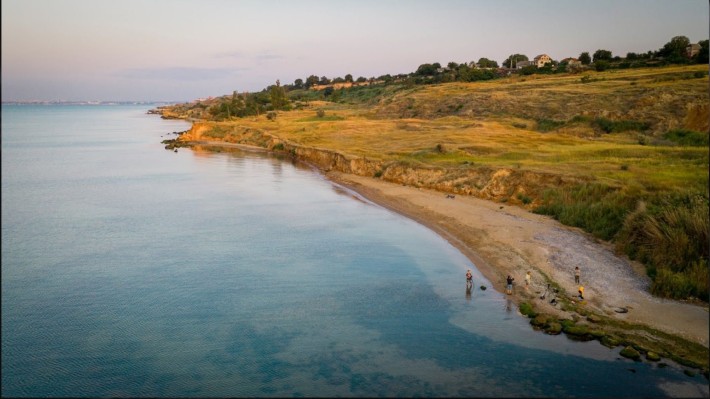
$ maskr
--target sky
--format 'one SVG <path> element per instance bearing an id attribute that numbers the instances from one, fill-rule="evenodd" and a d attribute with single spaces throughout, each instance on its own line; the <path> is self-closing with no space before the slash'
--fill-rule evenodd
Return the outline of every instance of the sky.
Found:
<path id="1" fill-rule="evenodd" d="M 524 54 L 531 58 L 544 53 L 557 60 L 603 49 L 623 57 L 629 52 L 656 51 L 675 36 L 687 36 L 693 44 L 709 38 L 709 0 L 279 0 L 2 0 L 2 37 L 1 88 L 3 101 L 182 101 L 247 91 L 259 91 L 278 80 L 285 85 L 312 75 L 334 78 L 350 74 L 355 78 L 414 72 L 423 63 L 471 62 L 483 57 L 502 63 L 510 54 Z"/>

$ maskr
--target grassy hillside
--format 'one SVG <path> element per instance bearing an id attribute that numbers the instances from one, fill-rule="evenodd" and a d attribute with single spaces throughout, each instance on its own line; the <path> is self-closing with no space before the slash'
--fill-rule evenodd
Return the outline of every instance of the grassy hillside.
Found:
<path id="1" fill-rule="evenodd" d="M 256 133 L 272 135 L 295 145 L 327 149 L 379 163 L 375 177 L 516 204 L 554 217 L 566 224 L 581 227 L 599 238 L 615 242 L 619 251 L 643 262 L 654 281 L 653 292 L 666 297 L 708 299 L 708 126 L 710 106 L 707 65 L 621 70 L 576 74 L 518 76 L 483 82 L 412 86 L 374 86 L 345 89 L 336 96 L 338 102 L 309 101 L 309 93 L 300 93 L 293 110 L 266 117 L 249 117 L 211 124 L 202 134 L 213 139 L 241 142 Z"/>

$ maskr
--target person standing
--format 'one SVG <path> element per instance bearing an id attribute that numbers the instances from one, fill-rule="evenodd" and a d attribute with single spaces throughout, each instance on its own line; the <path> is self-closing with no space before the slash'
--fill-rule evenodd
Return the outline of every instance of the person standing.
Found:
<path id="1" fill-rule="evenodd" d="M 512 294 L 512 290 L 514 278 L 512 276 L 508 275 L 506 279 L 507 283 L 506 292 L 509 296 L 510 295 Z"/>
<path id="2" fill-rule="evenodd" d="M 575 280 L 575 284 L 579 284 L 580 280 L 580 271 L 579 267 L 575 267 L 574 274 Z"/>
<path id="3" fill-rule="evenodd" d="M 584 300 L 584 295 L 583 297 L 584 291 L 584 287 L 580 285 L 578 291 L 580 300 Z"/>
<path id="4" fill-rule="evenodd" d="M 525 284 L 526 288 L 530 286 L 531 278 L 531 273 L 529 270 L 526 274 L 525 279 Z"/>
<path id="5" fill-rule="evenodd" d="M 471 269 L 468 269 L 466 273 L 466 282 L 467 288 L 473 287 L 472 286 L 472 274 Z"/>

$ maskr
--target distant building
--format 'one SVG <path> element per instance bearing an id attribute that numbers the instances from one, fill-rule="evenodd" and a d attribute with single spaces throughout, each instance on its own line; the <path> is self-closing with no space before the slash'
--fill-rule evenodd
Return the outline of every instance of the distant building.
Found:
<path id="1" fill-rule="evenodd" d="M 692 58 L 693 57 L 699 53 L 701 49 L 701 45 L 697 43 L 693 43 L 695 44 L 690 44 L 686 49 L 686 54 L 688 58 Z"/>
<path id="2" fill-rule="evenodd" d="M 516 69 L 521 69 L 528 66 L 532 65 L 536 65 L 534 61 L 517 61 L 516 65 Z"/>
<path id="3" fill-rule="evenodd" d="M 583 64 L 578 59 L 569 57 L 571 58 L 566 58 L 561 61 L 561 63 L 567 63 L 567 65 L 572 66 L 580 66 Z"/>
<path id="4" fill-rule="evenodd" d="M 546 54 L 542 54 L 535 57 L 533 63 L 539 68 L 544 67 L 545 64 L 553 62 L 552 61 L 552 59 Z"/>

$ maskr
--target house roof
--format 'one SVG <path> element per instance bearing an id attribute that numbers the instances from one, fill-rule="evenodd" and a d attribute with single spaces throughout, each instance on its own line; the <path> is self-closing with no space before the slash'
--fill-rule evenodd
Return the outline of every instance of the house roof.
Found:
<path id="1" fill-rule="evenodd" d="M 551 58 L 546 54 L 541 54 L 537 56 L 533 59 L 536 60 L 537 60 L 543 57 Z"/>

